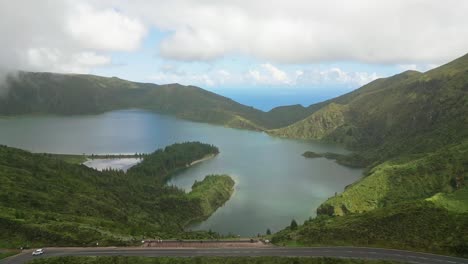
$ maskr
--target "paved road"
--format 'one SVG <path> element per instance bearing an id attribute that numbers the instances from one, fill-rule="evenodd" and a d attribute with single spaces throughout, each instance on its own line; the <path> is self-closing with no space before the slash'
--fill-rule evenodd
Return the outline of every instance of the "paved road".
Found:
<path id="1" fill-rule="evenodd" d="M 304 257 L 330 257 L 391 260 L 417 264 L 421 263 L 434 264 L 468 264 L 468 259 L 459 258 L 423 253 L 395 250 L 367 248 L 343 247 L 297 248 L 274 247 L 268 248 L 215 248 L 211 249 L 169 248 L 123 248 L 114 247 L 110 248 L 46 248 L 44 255 L 37 257 L 31 256 L 31 250 L 10 258 L 0 261 L 1 264 L 20 264 L 25 263 L 35 258 L 62 256 L 132 256 L 161 257 L 165 256 L 174 257 L 209 256 L 219 256 L 223 257 L 242 256 L 261 256 Z"/>

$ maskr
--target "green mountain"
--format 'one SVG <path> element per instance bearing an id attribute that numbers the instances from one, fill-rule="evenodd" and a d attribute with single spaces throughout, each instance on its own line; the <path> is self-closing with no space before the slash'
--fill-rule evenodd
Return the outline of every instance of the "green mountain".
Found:
<path id="1" fill-rule="evenodd" d="M 406 153 L 422 153 L 435 150 L 448 144 L 457 143 L 468 136 L 468 54 L 448 64 L 424 73 L 409 71 L 390 77 L 376 80 L 352 92 L 331 100 L 319 104 L 316 110 L 309 117 L 283 128 L 270 130 L 269 134 L 285 137 L 322 140 L 341 143 L 353 149 L 368 152 L 367 158 L 373 161 L 382 161 Z"/>
<path id="2" fill-rule="evenodd" d="M 194 86 L 185 86 L 178 84 L 156 85 L 157 84 L 131 82 L 114 77 L 109 78 L 90 75 L 21 72 L 8 78 L 6 84 L 8 91 L 6 95 L 0 98 L 0 115 L 39 114 L 49 114 L 70 115 L 99 113 L 116 109 L 139 108 L 171 115 L 190 120 L 225 125 L 230 127 L 259 130 L 282 127 L 304 118 L 308 115 L 307 109 L 300 106 L 293 106 L 276 108 L 269 112 L 265 112 L 238 103 L 230 99 Z"/>
<path id="3" fill-rule="evenodd" d="M 352 158 L 359 157 L 370 165 L 363 179 L 347 188 L 343 194 L 331 198 L 319 208 L 318 212 L 341 215 L 347 212 L 360 212 L 370 210 L 410 199 L 419 199 L 428 198 L 437 193 L 454 190 L 456 177 L 465 177 L 468 170 L 468 85 L 468 54 L 454 61 L 425 73 L 409 71 L 387 78 L 377 80 L 350 93 L 325 102 L 321 108 L 308 117 L 287 127 L 269 131 L 275 135 L 324 140 L 342 143 L 358 151 Z"/>
<path id="4" fill-rule="evenodd" d="M 21 246 L 65 245 L 94 245 L 98 242 L 102 245 L 131 244 L 143 237 L 161 238 L 208 236 L 203 233 L 184 233 L 184 227 L 192 222 L 205 219 L 228 200 L 233 192 L 234 181 L 228 176 L 207 176 L 203 181 L 195 183 L 190 193 L 165 185 L 166 180 L 177 170 L 184 169 L 194 161 L 218 153 L 218 149 L 210 145 L 195 142 L 172 145 L 145 156 L 142 162 L 126 172 L 110 170 L 100 172 L 82 165 L 71 164 L 45 154 L 36 154 L 0 145 L 0 248 L 13 248 Z"/>
<path id="5" fill-rule="evenodd" d="M 309 245 L 348 245 L 390 247 L 468 256 L 468 238 L 468 185 L 468 54 L 454 61 L 425 73 L 409 71 L 387 78 L 379 79 L 352 92 L 319 104 L 316 110 L 307 118 L 283 128 L 270 130 L 270 134 L 278 136 L 322 140 L 344 144 L 356 152 L 349 156 L 337 156 L 340 163 L 363 164 L 367 166 L 362 179 L 346 187 L 342 193 L 330 198 L 317 209 L 317 216 L 295 230 L 288 228 L 275 235 L 274 240 L 278 243 Z"/>

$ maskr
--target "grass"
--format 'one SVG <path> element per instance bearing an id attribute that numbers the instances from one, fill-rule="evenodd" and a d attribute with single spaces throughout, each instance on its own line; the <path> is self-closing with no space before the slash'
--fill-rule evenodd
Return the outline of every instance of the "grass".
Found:
<path id="1" fill-rule="evenodd" d="M 450 193 L 439 193 L 427 199 L 427 200 L 432 202 L 437 205 L 445 208 L 450 211 L 460 213 L 468 213 L 468 187 L 464 187 L 460 189 Z"/>
<path id="2" fill-rule="evenodd" d="M 347 213 L 358 213 L 392 205 L 406 201 L 429 198 L 440 192 L 444 193 L 451 192 L 455 187 L 454 181 L 457 177 L 467 175 L 468 151 L 468 141 L 464 141 L 463 143 L 441 149 L 435 152 L 424 155 L 402 157 L 385 162 L 373 168 L 359 181 L 346 188 L 344 192 L 334 197 L 330 198 L 320 206 L 317 212 L 320 214 L 339 215 L 343 215 Z M 462 191 L 457 197 L 460 200 L 467 198 Z M 464 201 L 468 204 L 468 199 Z"/>
<path id="3" fill-rule="evenodd" d="M 369 260 L 348 259 L 328 258 L 314 258 L 282 257 L 202 257 L 180 258 L 160 257 L 162 258 L 136 257 L 124 257 L 120 256 L 118 257 L 58 257 L 37 259 L 28 263 L 33 264 L 114 264 L 187 264 L 383 264 L 398 263 L 389 261 Z"/>
<path id="4" fill-rule="evenodd" d="M 0 260 L 6 258 L 20 253 L 22 251 L 16 250 L 6 250 L 4 251 L 0 250 Z"/>
<path id="5" fill-rule="evenodd" d="M 350 214 L 343 216 L 319 216 L 314 219 L 307 221 L 296 230 L 285 229 L 273 235 L 272 242 L 280 245 L 299 246 L 323 246 L 321 245 L 380 247 L 402 249 L 463 256 L 468 256 L 468 214 L 461 214 L 452 212 L 426 201 L 399 204 L 388 207 L 376 209 L 368 212 L 356 214 Z"/>

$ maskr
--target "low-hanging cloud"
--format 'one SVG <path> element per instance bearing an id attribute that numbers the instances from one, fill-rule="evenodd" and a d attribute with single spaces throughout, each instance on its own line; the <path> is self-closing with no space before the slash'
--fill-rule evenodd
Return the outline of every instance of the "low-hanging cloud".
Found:
<path id="1" fill-rule="evenodd" d="M 12 80 L 13 78 L 17 78 L 17 76 L 18 72 L 16 71 L 8 70 L 0 68 L 0 99 L 4 98 L 7 96 L 10 89 L 10 84 L 8 81 L 8 80 Z"/>

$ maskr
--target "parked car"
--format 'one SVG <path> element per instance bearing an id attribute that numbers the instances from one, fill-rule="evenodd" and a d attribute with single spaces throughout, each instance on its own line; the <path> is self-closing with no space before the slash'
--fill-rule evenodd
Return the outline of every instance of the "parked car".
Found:
<path id="1" fill-rule="evenodd" d="M 33 257 L 34 256 L 36 256 L 44 254 L 44 250 L 42 249 L 38 249 L 32 252 Z"/>

